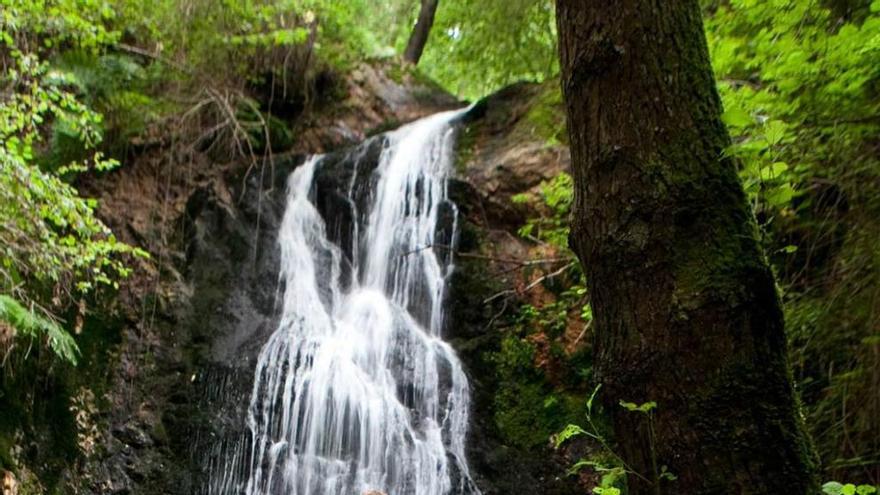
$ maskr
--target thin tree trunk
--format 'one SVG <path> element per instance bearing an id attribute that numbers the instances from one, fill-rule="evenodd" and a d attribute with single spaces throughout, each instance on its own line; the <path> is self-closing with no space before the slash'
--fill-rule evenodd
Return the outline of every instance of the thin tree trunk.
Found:
<path id="1" fill-rule="evenodd" d="M 569 123 L 575 193 L 571 243 L 587 271 L 594 317 L 595 370 L 612 423 L 620 455 L 639 476 L 628 476 L 630 494 L 813 494 L 814 457 L 803 432 L 790 379 L 782 311 L 771 271 L 757 241 L 756 226 L 731 159 L 723 157 L 730 140 L 720 117 L 720 103 L 713 78 L 697 0 L 557 0 L 563 87 Z M 617 401 L 658 403 L 651 416 L 625 410 Z M 659 480 L 663 465 L 678 479 Z"/>
<path id="2" fill-rule="evenodd" d="M 438 6 L 439 0 L 421 0 L 421 6 L 417 22 L 413 29 L 404 53 L 404 61 L 417 65 L 421 57 L 429 37 L 430 32 L 433 25 L 436 11 Z"/>

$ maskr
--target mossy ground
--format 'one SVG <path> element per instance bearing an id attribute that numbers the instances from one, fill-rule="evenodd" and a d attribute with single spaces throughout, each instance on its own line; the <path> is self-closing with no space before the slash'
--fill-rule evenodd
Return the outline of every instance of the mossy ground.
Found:
<path id="1" fill-rule="evenodd" d="M 535 348 L 525 340 L 512 336 L 503 338 L 499 351 L 491 353 L 487 358 L 495 364 L 498 381 L 498 387 L 494 399 L 496 425 L 506 443 L 523 449 L 532 449 L 548 445 L 552 435 L 556 433 L 569 424 L 582 422 L 585 410 L 585 398 L 582 393 L 572 392 L 551 384 L 540 369 L 535 366 Z"/>

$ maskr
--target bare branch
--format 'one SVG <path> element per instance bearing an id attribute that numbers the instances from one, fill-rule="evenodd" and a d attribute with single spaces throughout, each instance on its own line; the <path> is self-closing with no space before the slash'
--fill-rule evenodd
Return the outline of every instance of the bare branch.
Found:
<path id="1" fill-rule="evenodd" d="M 554 258 L 532 259 L 523 260 L 521 259 L 496 257 L 483 254 L 454 251 L 451 246 L 438 244 L 432 244 L 423 246 L 401 254 L 401 257 L 413 254 L 429 249 L 434 248 L 452 251 L 454 255 L 463 258 L 486 260 L 507 264 L 512 264 L 518 267 L 546 264 L 552 264 L 566 262 L 570 262 L 572 258 Z"/>
<path id="2" fill-rule="evenodd" d="M 559 276 L 569 269 L 574 266 L 576 262 L 572 261 L 555 271 L 540 277 L 532 282 L 521 290 L 513 289 L 508 289 L 497 293 L 487 298 L 482 302 L 486 304 L 500 297 L 504 296 L 505 298 L 514 295 L 521 295 L 533 289 L 545 281 Z"/>

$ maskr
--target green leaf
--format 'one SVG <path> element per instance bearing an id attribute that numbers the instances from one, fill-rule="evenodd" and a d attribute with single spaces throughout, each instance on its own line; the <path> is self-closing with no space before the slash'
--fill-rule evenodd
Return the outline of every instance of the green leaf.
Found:
<path id="1" fill-rule="evenodd" d="M 631 412 L 638 412 L 647 413 L 656 408 L 658 403 L 652 401 L 640 404 L 636 404 L 631 402 L 626 402 L 621 400 L 619 404 L 626 409 Z"/>
<path id="2" fill-rule="evenodd" d="M 570 439 L 588 433 L 577 425 L 569 424 L 560 432 L 554 436 L 554 445 L 557 449 L 564 443 Z"/>
<path id="3" fill-rule="evenodd" d="M 675 481 L 678 477 L 668 470 L 668 466 L 662 464 L 660 472 L 659 479 L 664 480 L 671 481 Z"/>
<path id="4" fill-rule="evenodd" d="M 835 481 L 831 481 L 822 485 L 822 490 L 824 494 L 829 495 L 842 495 L 843 485 L 840 483 Z"/>
<path id="5" fill-rule="evenodd" d="M 747 127 L 753 124 L 754 121 L 748 112 L 739 107 L 732 107 L 725 110 L 722 115 L 722 121 L 729 126 L 740 128 Z"/>
<path id="6" fill-rule="evenodd" d="M 762 167 L 760 171 L 761 180 L 768 181 L 780 178 L 789 168 L 787 163 L 783 162 L 775 162 L 767 167 Z"/>
<path id="7" fill-rule="evenodd" d="M 515 204 L 523 204 L 528 203 L 531 199 L 531 195 L 527 193 L 520 193 L 514 195 L 510 197 L 511 202 Z"/>
<path id="8" fill-rule="evenodd" d="M 764 127 L 764 136 L 767 142 L 772 146 L 779 144 L 784 139 L 787 127 L 783 122 L 775 120 L 766 123 Z"/>
<path id="9" fill-rule="evenodd" d="M 567 470 L 567 475 L 571 476 L 576 474 L 586 467 L 591 467 L 596 465 L 595 461 L 591 461 L 583 458 L 579 460 Z"/>
<path id="10" fill-rule="evenodd" d="M 35 313 L 21 305 L 18 301 L 6 295 L 0 294 L 0 320 L 4 321 L 24 336 L 29 336 L 33 338 L 46 338 L 51 349 L 61 358 L 75 365 L 78 359 L 79 350 L 72 336 L 56 323 Z"/>
<path id="11" fill-rule="evenodd" d="M 786 183 L 767 191 L 766 199 L 769 204 L 776 207 L 780 207 L 787 206 L 795 195 L 795 192 L 791 184 Z"/>

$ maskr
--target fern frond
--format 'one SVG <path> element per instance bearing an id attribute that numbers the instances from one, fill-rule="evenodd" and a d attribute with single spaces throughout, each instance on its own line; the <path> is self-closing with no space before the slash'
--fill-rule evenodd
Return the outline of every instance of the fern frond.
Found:
<path id="1" fill-rule="evenodd" d="M 0 293 L 0 320 L 4 321 L 14 328 L 21 335 L 37 339 L 45 337 L 51 350 L 62 359 L 76 365 L 80 352 L 72 336 L 55 322 L 36 313 L 22 305 L 12 297 Z"/>

